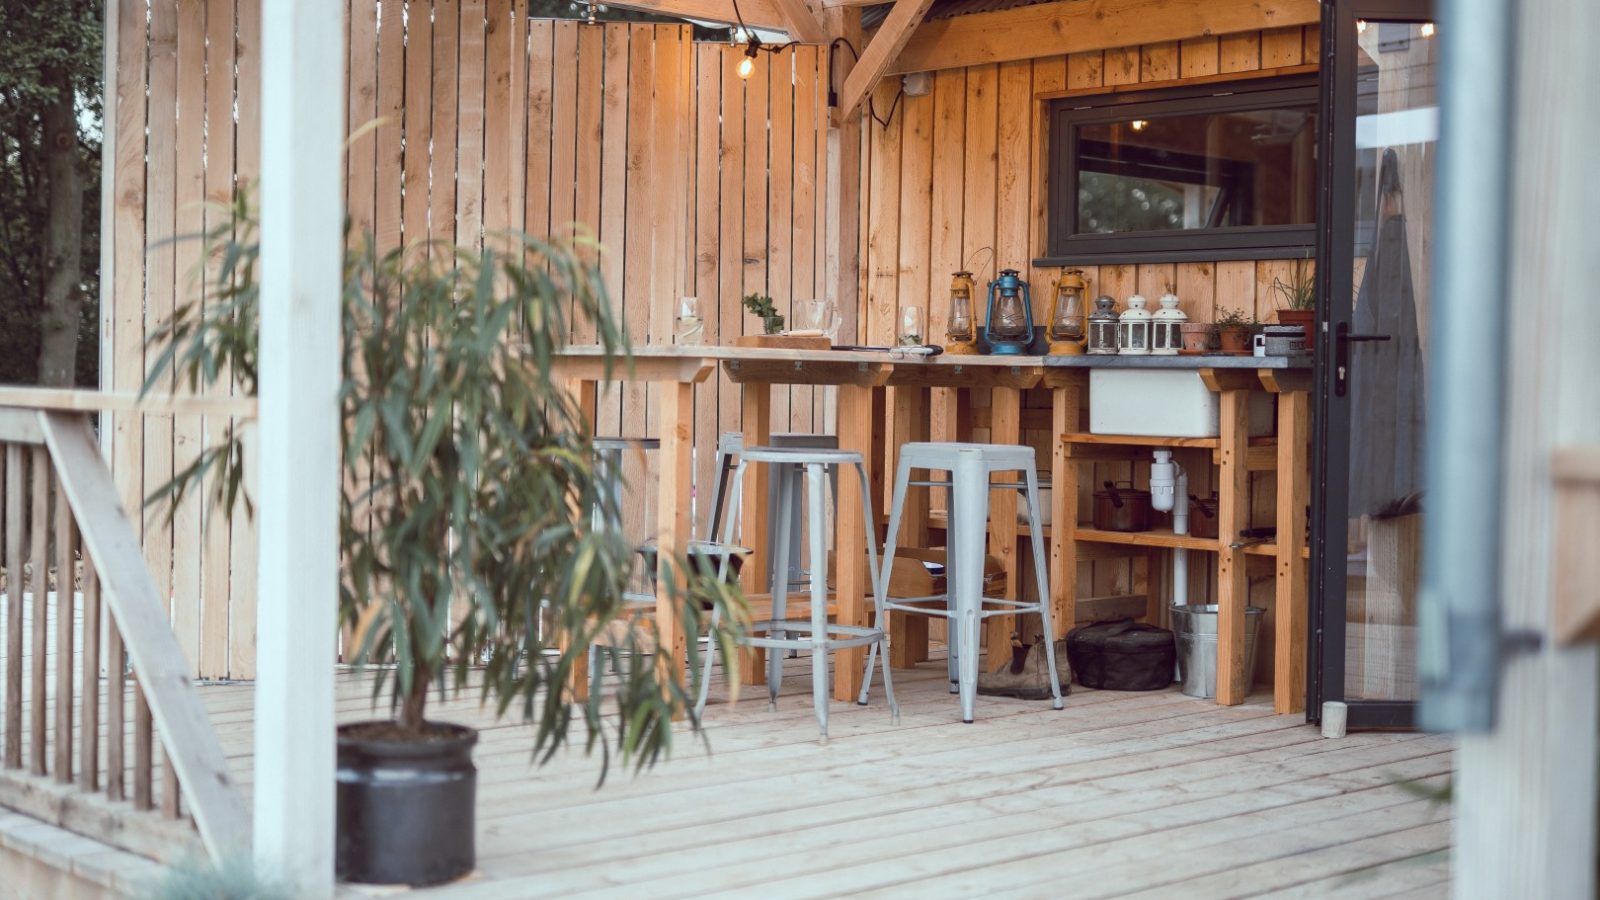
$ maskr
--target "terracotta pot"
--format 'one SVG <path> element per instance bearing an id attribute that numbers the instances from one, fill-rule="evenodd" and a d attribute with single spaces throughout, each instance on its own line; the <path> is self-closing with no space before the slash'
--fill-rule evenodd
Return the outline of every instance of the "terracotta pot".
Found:
<path id="1" fill-rule="evenodd" d="M 1307 353 L 1314 352 L 1315 326 L 1315 310 L 1294 310 L 1284 309 L 1277 312 L 1277 319 L 1279 324 L 1287 326 L 1300 326 L 1303 330 L 1305 337 L 1305 348 Z"/>
<path id="2" fill-rule="evenodd" d="M 1216 342 L 1213 326 L 1208 323 L 1182 323 L 1180 327 L 1182 344 L 1179 355 L 1201 355 L 1216 349 Z"/>
<path id="3" fill-rule="evenodd" d="M 1252 331 L 1250 327 L 1245 325 L 1223 326 L 1218 327 L 1218 333 L 1221 352 L 1228 355 L 1250 355 L 1252 351 L 1251 343 Z"/>

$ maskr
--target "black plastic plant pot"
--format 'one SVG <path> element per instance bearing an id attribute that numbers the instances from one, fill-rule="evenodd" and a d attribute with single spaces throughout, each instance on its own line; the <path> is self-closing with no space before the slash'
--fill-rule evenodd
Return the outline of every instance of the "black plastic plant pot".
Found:
<path id="1" fill-rule="evenodd" d="M 367 722 L 342 726 L 338 729 L 336 870 L 339 878 L 350 882 L 420 886 L 443 883 L 466 875 L 475 865 L 475 803 L 476 771 L 470 754 L 478 736 L 472 728 L 433 722 L 426 738 L 404 739 L 390 722 Z"/>

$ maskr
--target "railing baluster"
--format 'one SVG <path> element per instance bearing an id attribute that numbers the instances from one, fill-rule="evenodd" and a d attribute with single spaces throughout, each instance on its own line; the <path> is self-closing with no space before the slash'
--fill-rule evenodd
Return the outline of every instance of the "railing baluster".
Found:
<path id="1" fill-rule="evenodd" d="M 74 632 L 76 610 L 75 595 L 75 557 L 76 535 L 64 484 L 58 481 L 55 506 L 56 544 L 56 693 L 55 698 L 54 775 L 57 783 L 72 784 L 73 764 L 74 663 L 75 659 Z"/>
<path id="2" fill-rule="evenodd" d="M 8 608 L 7 612 L 6 701 L 4 762 L 5 768 L 14 769 L 21 767 L 23 614 L 23 454 L 20 444 L 6 444 L 6 555 Z"/>
<path id="3" fill-rule="evenodd" d="M 143 687 L 136 678 L 134 688 L 134 770 L 133 803 L 137 810 L 148 810 L 154 808 L 152 779 L 153 771 L 153 740 L 152 717 Z"/>
<path id="4" fill-rule="evenodd" d="M 98 581 L 91 560 L 85 550 L 82 554 L 82 588 L 84 611 L 82 620 L 81 693 L 78 784 L 80 789 L 87 792 L 98 790 L 98 766 L 100 706 L 99 701 L 99 676 L 101 625 Z"/>
<path id="5" fill-rule="evenodd" d="M 125 799 L 126 695 L 126 670 L 124 645 L 114 617 L 107 615 L 107 747 L 106 792 L 109 799 L 119 801 Z"/>
<path id="6" fill-rule="evenodd" d="M 181 817 L 181 795 L 177 771 L 173 765 L 168 754 L 163 750 L 162 756 L 163 760 L 162 769 L 163 773 L 162 788 L 161 811 L 164 817 L 175 820 Z"/>
<path id="7" fill-rule="evenodd" d="M 47 691 L 48 631 L 47 566 L 50 466 L 48 451 L 43 445 L 34 448 L 30 475 L 33 495 L 33 515 L 30 523 L 32 575 L 32 699 L 29 767 L 32 774 L 43 775 L 47 772 L 46 742 L 47 730 Z"/>

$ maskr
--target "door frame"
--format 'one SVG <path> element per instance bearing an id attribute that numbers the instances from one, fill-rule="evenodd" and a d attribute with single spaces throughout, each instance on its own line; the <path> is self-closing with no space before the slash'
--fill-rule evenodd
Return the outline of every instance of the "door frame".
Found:
<path id="1" fill-rule="evenodd" d="M 1349 700 L 1345 697 L 1348 509 L 1350 412 L 1348 404 L 1332 402 L 1337 378 L 1335 337 L 1341 324 L 1348 328 L 1352 311 L 1354 247 L 1355 130 L 1357 19 L 1390 22 L 1424 22 L 1436 20 L 1433 0 L 1324 0 L 1321 33 L 1321 188 L 1319 192 L 1316 284 L 1318 329 L 1313 410 L 1314 433 L 1311 554 L 1307 654 L 1306 719 L 1313 724 L 1320 724 L 1323 701 L 1347 702 L 1347 726 L 1353 728 L 1409 728 L 1415 725 L 1415 703 L 1396 701 Z M 1348 298 L 1336 306 L 1332 297 Z"/>

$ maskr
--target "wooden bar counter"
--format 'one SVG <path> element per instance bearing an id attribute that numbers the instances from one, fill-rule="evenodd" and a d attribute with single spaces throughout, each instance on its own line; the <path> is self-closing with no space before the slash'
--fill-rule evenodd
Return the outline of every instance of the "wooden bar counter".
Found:
<path id="1" fill-rule="evenodd" d="M 890 350 L 803 350 L 705 346 L 641 347 L 610 376 L 617 382 L 647 382 L 662 385 L 658 540 L 665 551 L 687 546 L 691 498 L 692 388 L 718 365 L 741 387 L 745 447 L 770 443 L 773 386 L 803 385 L 835 387 L 839 447 L 861 453 L 871 472 L 874 511 L 883 519 L 899 445 L 928 438 L 932 388 L 949 388 L 969 398 L 974 391 L 989 390 L 991 442 L 1020 443 L 1022 391 L 1035 388 L 1050 389 L 1053 438 L 1049 457 L 1052 515 L 1047 529 L 1052 600 L 1058 638 L 1071 628 L 1077 611 L 1076 567 L 1080 558 L 1132 550 L 1153 555 L 1178 546 L 1219 553 L 1219 704 L 1243 703 L 1248 683 L 1244 669 L 1244 610 L 1248 604 L 1247 555 L 1276 558 L 1275 706 L 1281 713 L 1303 709 L 1305 676 L 1306 580 L 1304 508 L 1308 491 L 1308 371 L 1285 359 L 1241 357 L 1164 357 L 914 356 Z M 1209 450 L 1218 469 L 1222 538 L 1204 539 L 1150 532 L 1126 534 L 1096 532 L 1077 526 L 1078 464 L 1090 459 L 1124 458 L 1158 445 Z M 1222 436 L 1202 439 L 1088 435 L 1079 430 L 1087 403 L 1089 371 L 1094 367 L 1195 369 L 1220 396 Z M 846 472 L 839 491 L 835 533 L 836 561 L 834 600 L 840 624 L 863 625 L 869 620 L 867 570 L 860 494 Z M 767 565 L 766 516 L 748 514 L 762 508 L 768 493 L 766 466 L 748 469 L 741 499 L 744 510 L 742 540 L 756 552 L 745 568 L 747 593 L 766 592 L 754 579 Z M 1020 594 L 1017 494 L 1007 489 L 996 493 L 990 507 L 990 551 L 1005 565 L 1008 596 Z M 1248 472 L 1276 469 L 1278 541 L 1242 547 L 1236 535 L 1249 522 Z M 606 380 L 597 347 L 572 347 L 558 356 L 557 367 L 590 413 L 601 382 Z M 891 661 L 902 668 L 925 658 L 926 622 L 899 616 L 891 640 Z M 1244 418 L 1249 393 L 1268 391 L 1277 399 L 1278 432 L 1271 438 L 1248 438 Z M 863 675 L 864 651 L 841 652 L 835 666 L 834 698 L 854 701 Z M 925 545 L 929 520 L 926 491 L 912 491 L 900 539 L 907 545 Z M 658 587 L 659 626 L 680 659 L 686 638 L 671 617 L 666 584 Z M 1008 645 L 1014 621 L 996 616 L 986 628 L 990 647 Z M 1158 618 L 1165 598 L 1152 589 L 1145 617 Z M 892 435 L 884 433 L 889 390 L 894 396 Z M 763 666 L 745 665 L 750 680 L 762 678 Z M 992 667 L 1005 663 L 1008 654 L 990 654 Z"/>

